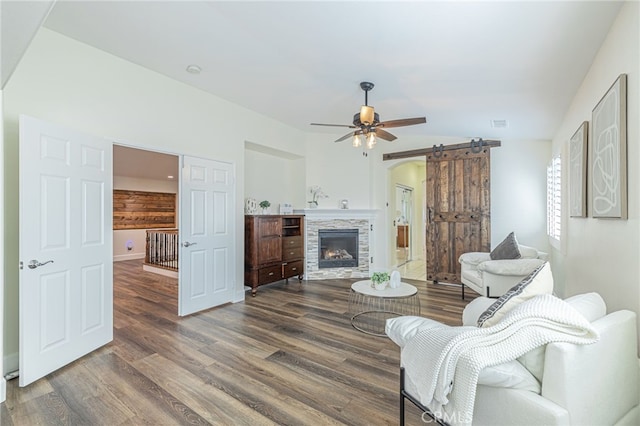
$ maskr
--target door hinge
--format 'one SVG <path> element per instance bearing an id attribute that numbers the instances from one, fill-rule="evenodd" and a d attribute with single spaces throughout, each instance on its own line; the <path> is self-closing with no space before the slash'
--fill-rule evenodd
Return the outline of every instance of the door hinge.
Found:
<path id="1" fill-rule="evenodd" d="M 373 257 L 370 258 L 370 263 L 373 263 Z"/>
<path id="2" fill-rule="evenodd" d="M 373 231 L 373 226 L 374 225 L 370 224 L 370 231 Z"/>
<path id="3" fill-rule="evenodd" d="M 23 261 L 20 261 L 19 264 L 19 269 L 22 270 L 23 270 L 24 266 L 24 265 Z"/>

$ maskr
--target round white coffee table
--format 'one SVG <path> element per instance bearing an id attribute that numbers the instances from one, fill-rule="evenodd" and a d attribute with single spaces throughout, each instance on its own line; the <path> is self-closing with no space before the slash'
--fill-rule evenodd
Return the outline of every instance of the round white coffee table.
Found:
<path id="1" fill-rule="evenodd" d="M 349 296 L 349 313 L 351 317 L 351 323 L 354 328 L 365 333 L 378 336 L 386 336 L 385 329 L 386 320 L 393 317 L 407 315 L 420 315 L 420 304 L 416 286 L 401 282 L 399 288 L 391 288 L 387 286 L 383 291 L 374 289 L 370 280 L 353 282 Z"/>

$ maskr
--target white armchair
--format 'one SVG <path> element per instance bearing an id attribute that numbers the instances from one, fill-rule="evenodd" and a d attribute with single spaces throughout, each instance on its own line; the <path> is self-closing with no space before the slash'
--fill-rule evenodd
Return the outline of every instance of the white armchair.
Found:
<path id="1" fill-rule="evenodd" d="M 461 282 L 484 297 L 499 297 L 527 276 L 549 258 L 547 254 L 529 246 L 518 245 L 521 255 L 520 259 L 491 260 L 490 253 L 482 252 L 471 252 L 462 254 L 458 259 L 461 266 Z"/>
<path id="2" fill-rule="evenodd" d="M 537 348 L 514 361 L 485 369 L 480 374 L 476 391 L 472 426 L 489 425 L 640 425 L 639 386 L 640 377 L 637 350 L 636 313 L 623 310 L 606 314 L 606 304 L 597 293 L 588 293 L 571 297 L 565 301 L 591 322 L 600 337 L 598 342 L 588 345 L 577 345 L 559 342 Z M 386 334 L 403 350 L 410 340 L 438 322 L 422 317 L 397 317 L 386 321 Z M 463 325 L 475 326 L 479 315 L 496 300 L 479 297 L 467 305 L 463 313 Z M 404 397 L 415 403 L 414 395 L 401 381 L 401 425 L 404 425 Z M 408 361 L 401 356 L 403 366 Z"/>

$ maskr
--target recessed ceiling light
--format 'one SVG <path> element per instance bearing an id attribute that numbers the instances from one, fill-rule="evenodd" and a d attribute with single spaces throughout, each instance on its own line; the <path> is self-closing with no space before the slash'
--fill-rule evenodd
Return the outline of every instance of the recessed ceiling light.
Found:
<path id="1" fill-rule="evenodd" d="M 193 64 L 187 66 L 186 71 L 192 74 L 199 74 L 201 71 L 201 67 L 197 65 Z"/>
<path id="2" fill-rule="evenodd" d="M 167 178 L 170 179 L 174 179 L 174 176 L 172 175 L 168 175 Z"/>

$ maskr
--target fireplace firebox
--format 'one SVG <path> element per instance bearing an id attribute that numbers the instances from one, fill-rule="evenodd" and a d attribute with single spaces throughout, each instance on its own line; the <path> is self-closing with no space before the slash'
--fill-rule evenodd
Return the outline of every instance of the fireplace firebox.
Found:
<path id="1" fill-rule="evenodd" d="M 318 253 L 318 268 L 358 267 L 358 229 L 320 229 L 318 232 L 319 248 Z"/>

